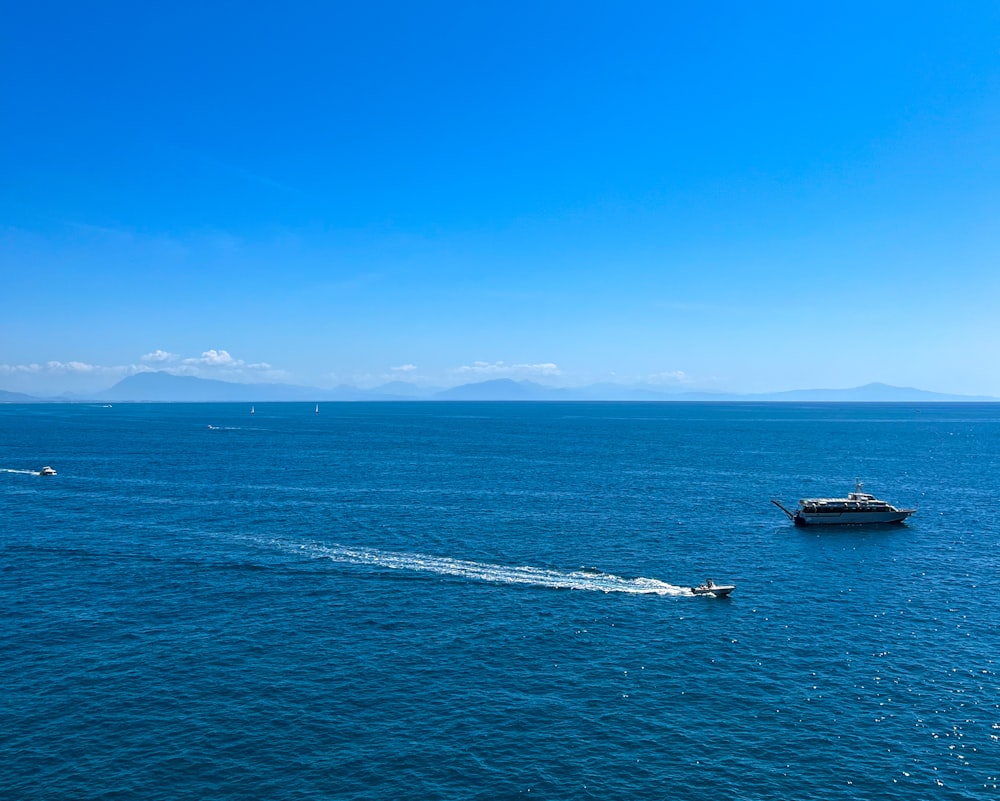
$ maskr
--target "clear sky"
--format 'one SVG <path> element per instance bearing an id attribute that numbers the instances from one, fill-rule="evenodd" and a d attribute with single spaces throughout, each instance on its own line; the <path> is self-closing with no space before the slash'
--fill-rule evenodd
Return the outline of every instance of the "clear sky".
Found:
<path id="1" fill-rule="evenodd" d="M 741 392 L 852 386 L 877 381 L 943 392 L 1000 395 L 1000 5 L 995 2 L 410 2 L 0 2 L 0 389 L 42 393 L 105 388 L 132 371 L 154 368 L 231 380 L 370 386 L 397 379 L 438 387 L 503 376 L 565 386 L 607 381 Z"/>

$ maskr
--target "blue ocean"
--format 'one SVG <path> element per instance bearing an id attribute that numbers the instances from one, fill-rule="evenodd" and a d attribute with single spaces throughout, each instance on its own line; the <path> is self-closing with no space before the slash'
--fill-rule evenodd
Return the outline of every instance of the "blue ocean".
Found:
<path id="1" fill-rule="evenodd" d="M 1000 404 L 334 403 L 321 404 L 220 404 L 0 405 L 0 798 L 55 801 L 98 799 L 672 799 L 1000 799 Z M 847 494 L 858 476 L 880 499 L 919 510 L 903 526 L 796 528 L 769 500 Z M 708 578 L 737 586 L 729 599 L 692 596 L 687 588 Z"/>

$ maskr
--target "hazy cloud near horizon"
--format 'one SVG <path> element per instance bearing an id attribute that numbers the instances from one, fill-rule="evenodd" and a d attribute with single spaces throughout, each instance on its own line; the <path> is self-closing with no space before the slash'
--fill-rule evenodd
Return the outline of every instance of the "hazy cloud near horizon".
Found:
<path id="1" fill-rule="evenodd" d="M 143 354 L 136 362 L 120 365 L 103 366 L 76 362 L 48 362 L 43 364 L 13 365 L 0 364 L 0 375 L 6 379 L 4 388 L 13 391 L 54 395 L 101 390 L 129 375 L 154 371 L 241 383 L 295 383 L 288 372 L 263 362 L 251 363 L 233 356 L 227 349 L 209 349 L 190 357 L 160 349 Z M 343 383 L 364 388 L 401 380 L 420 386 L 437 386 L 442 388 L 500 378 L 540 381 L 552 387 L 567 386 L 556 363 L 510 364 L 503 362 L 476 361 L 471 364 L 448 368 L 435 375 L 422 374 L 414 363 L 391 367 L 381 374 L 364 374 L 347 377 L 332 376 L 315 386 L 327 389 Z M 671 371 L 628 380 L 618 377 L 609 382 L 695 388 L 698 384 L 682 371 Z"/>
<path id="2" fill-rule="evenodd" d="M 4 389 L 28 393 L 56 394 L 95 391 L 104 389 L 127 376 L 145 372 L 164 371 L 172 374 L 248 383 L 274 383 L 286 380 L 288 374 L 265 363 L 249 363 L 233 357 L 225 349 L 211 349 L 204 351 L 198 357 L 185 357 L 158 349 L 140 357 L 138 362 L 121 365 L 97 365 L 74 361 L 65 363 L 52 361 L 46 363 L 17 365 L 0 364 L 0 376 L 6 377 Z"/>

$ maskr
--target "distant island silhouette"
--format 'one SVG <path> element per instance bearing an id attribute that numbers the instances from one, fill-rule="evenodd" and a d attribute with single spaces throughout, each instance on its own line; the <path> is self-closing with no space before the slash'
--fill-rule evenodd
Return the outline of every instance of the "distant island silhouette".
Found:
<path id="1" fill-rule="evenodd" d="M 1000 399 L 988 396 L 955 395 L 877 383 L 846 389 L 806 389 L 767 393 L 725 393 L 670 391 L 652 385 L 623 385 L 606 383 L 570 388 L 548 387 L 535 382 L 498 379 L 465 384 L 445 389 L 425 388 L 399 381 L 368 389 L 344 385 L 328 389 L 273 383 L 239 383 L 152 371 L 126 377 L 108 389 L 86 394 L 65 394 L 55 397 L 44 397 L 0 390 L 0 402 L 12 403 L 100 401 L 105 402 L 222 402 L 365 401 L 640 401 L 667 402 L 673 401 L 760 402 L 996 402 Z"/>

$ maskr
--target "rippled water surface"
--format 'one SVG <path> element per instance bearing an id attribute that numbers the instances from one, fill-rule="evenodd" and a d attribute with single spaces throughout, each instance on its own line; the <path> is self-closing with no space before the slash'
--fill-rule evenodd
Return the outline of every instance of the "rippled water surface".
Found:
<path id="1" fill-rule="evenodd" d="M 738 799 L 1000 798 L 1000 513 L 1000 405 L 506 404 L 413 404 L 267 404 L 178 405 L 0 405 L 0 651 L 5 669 L 0 704 L 0 797 L 15 799 L 673 798 L 696 793 Z M 880 498 L 920 509 L 905 526 L 797 530 L 769 500 L 847 493 L 857 476 Z M 708 577 L 738 586 L 731 599 L 693 597 L 686 589 Z"/>

